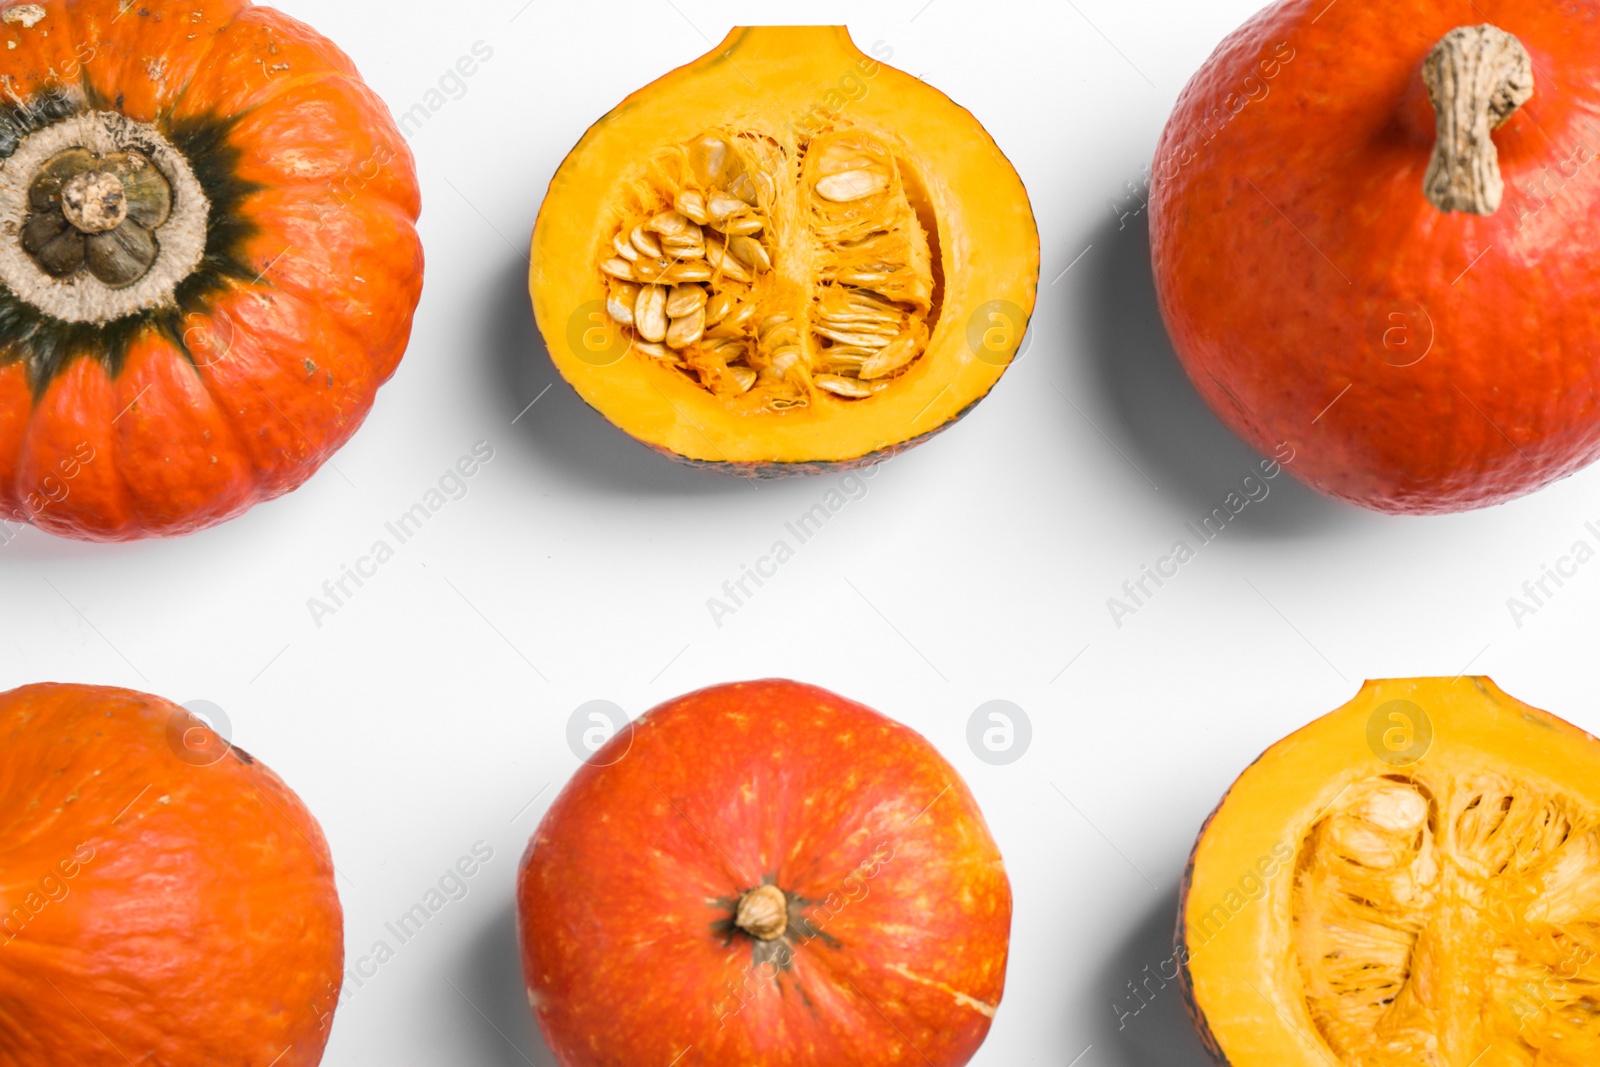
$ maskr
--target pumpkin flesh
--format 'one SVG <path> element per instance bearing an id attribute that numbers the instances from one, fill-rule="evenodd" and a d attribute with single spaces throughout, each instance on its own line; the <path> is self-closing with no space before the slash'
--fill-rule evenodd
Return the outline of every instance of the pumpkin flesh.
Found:
<path id="1" fill-rule="evenodd" d="M 1555 717 L 1514 700 L 1484 678 L 1369 682 L 1353 702 L 1272 747 L 1236 782 L 1196 842 L 1179 918 L 1179 955 L 1196 1020 L 1219 1062 L 1241 1067 L 1334 1063 L 1354 1067 L 1436 1064 L 1440 1067 L 1577 1067 L 1600 1057 L 1600 791 L 1600 742 Z M 1381 758 L 1385 737 L 1419 730 L 1419 707 L 1431 738 L 1415 762 Z"/>
<path id="2" fill-rule="evenodd" d="M 1015 173 L 977 121 L 938 92 L 856 49 L 842 27 L 737 28 L 715 51 L 632 95 L 590 130 L 556 173 L 534 229 L 531 286 L 537 319 L 554 363 L 585 400 L 638 440 L 676 457 L 745 474 L 778 474 L 886 454 L 946 425 L 992 389 L 1023 337 L 1037 281 L 1038 243 L 1027 198 Z M 665 298 L 679 299 L 681 313 L 662 320 L 656 309 Z"/>

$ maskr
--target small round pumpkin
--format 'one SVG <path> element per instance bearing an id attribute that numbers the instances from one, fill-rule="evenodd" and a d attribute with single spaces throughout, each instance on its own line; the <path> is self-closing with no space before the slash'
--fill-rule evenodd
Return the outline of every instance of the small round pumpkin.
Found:
<path id="1" fill-rule="evenodd" d="M 1297 451 L 1290 472 L 1324 493 L 1389 513 L 1447 513 L 1504 502 L 1574 472 L 1600 457 L 1600 321 L 1592 302 L 1600 283 L 1600 145 L 1592 118 L 1600 106 L 1600 12 L 1586 0 L 1488 0 L 1460 7 L 1413 0 L 1378 5 L 1281 0 L 1226 39 L 1184 90 L 1160 141 L 1153 171 L 1151 233 L 1156 286 L 1173 342 L 1194 385 L 1223 421 L 1266 455 L 1286 442 Z"/>
<path id="2" fill-rule="evenodd" d="M 312 1067 L 321 1060 L 343 976 L 342 914 L 327 844 L 317 823 L 293 792 L 265 766 L 226 742 L 186 710 L 156 697 L 114 688 L 44 683 L 0 694 L 0 1062 L 10 1067 L 144 1063 L 178 1067 Z"/>
<path id="3" fill-rule="evenodd" d="M 249 0 L 198 0 L 178 6 L 103 0 L 46 0 L 36 3 L 0 2 L 0 66 L 7 90 L 0 106 L 0 519 L 92 541 L 187 533 L 222 521 L 299 486 L 357 429 L 405 348 L 421 286 L 422 255 L 414 227 L 420 200 L 411 155 L 383 103 L 361 82 L 349 58 L 312 29 Z"/>
<path id="4" fill-rule="evenodd" d="M 584 400 L 632 437 L 677 460 L 731 474 L 767 477 L 846 469 L 885 459 L 949 427 L 989 393 L 1020 349 L 1036 296 L 1040 245 L 1028 197 L 1013 167 L 977 119 L 935 89 L 883 62 L 893 51 L 881 42 L 864 54 L 841 26 L 735 28 L 713 51 L 632 94 L 590 129 L 554 174 L 532 240 L 530 287 L 537 321 L 554 365 Z"/>
<path id="5" fill-rule="evenodd" d="M 521 866 L 518 888 L 519 925 L 529 999 L 549 1046 L 563 1067 L 682 1063 L 705 1067 L 831 1067 L 847 1063 L 892 1067 L 960 1067 L 982 1043 L 1003 993 L 1011 916 L 1011 891 L 1000 855 L 971 793 L 951 766 L 918 734 L 861 705 L 809 685 L 771 680 L 713 687 L 667 702 L 626 726 L 579 769 L 536 830 Z"/>

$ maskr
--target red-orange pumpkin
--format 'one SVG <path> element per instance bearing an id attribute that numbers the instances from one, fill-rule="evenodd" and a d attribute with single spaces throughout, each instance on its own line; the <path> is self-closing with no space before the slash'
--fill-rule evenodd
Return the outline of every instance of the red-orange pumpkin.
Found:
<path id="1" fill-rule="evenodd" d="M 68 685 L 35 685 L 0 694 L 0 1063 L 8 1067 L 115 1067 L 129 1063 L 182 1067 L 310 1067 L 320 1062 L 340 989 L 343 953 L 341 910 L 324 835 L 294 793 L 271 771 L 222 739 L 179 706 L 128 690 Z"/>
<path id="2" fill-rule="evenodd" d="M 1589 0 L 1485 0 L 1456 6 L 1413 0 L 1377 4 L 1282 0 L 1229 37 L 1185 89 L 1158 147 L 1153 173 L 1151 231 L 1157 289 L 1175 346 L 1197 389 L 1227 425 L 1268 455 L 1286 441 L 1297 453 L 1290 472 L 1325 493 L 1391 513 L 1454 511 L 1502 502 L 1574 472 L 1600 455 L 1600 182 L 1600 7 Z"/>
<path id="3" fill-rule="evenodd" d="M 6 90 L 0 109 L 0 523 L 4 540 L 22 523 L 74 538 L 112 540 L 185 533 L 219 522 L 300 485 L 357 429 L 405 348 L 421 284 L 422 256 L 414 225 L 420 201 L 412 159 L 385 106 L 360 80 L 348 56 L 304 25 L 246 0 L 132 4 L 119 0 L 0 1 L 0 70 Z"/>
<path id="4" fill-rule="evenodd" d="M 556 801 L 531 841 L 519 875 L 519 920 L 529 997 L 547 1041 L 562 1067 L 749 1067 L 839 1067 L 954 1067 L 967 1063 L 986 1035 L 1004 986 L 1012 900 L 1001 858 L 972 796 L 954 770 L 920 735 L 858 704 L 799 682 L 763 681 L 709 688 L 661 705 L 618 734 L 581 768 Z"/>

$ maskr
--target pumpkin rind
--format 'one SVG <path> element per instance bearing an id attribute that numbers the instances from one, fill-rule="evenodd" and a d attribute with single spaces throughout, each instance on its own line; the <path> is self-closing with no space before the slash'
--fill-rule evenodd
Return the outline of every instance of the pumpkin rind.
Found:
<path id="1" fill-rule="evenodd" d="M 1311 835 L 1338 812 L 1341 804 L 1375 782 L 1383 788 L 1431 787 L 1497 776 L 1541 795 L 1557 795 L 1590 812 L 1600 812 L 1600 741 L 1558 718 L 1509 697 L 1486 678 L 1369 681 L 1351 702 L 1273 745 L 1240 776 L 1205 823 L 1192 853 L 1181 890 L 1176 942 L 1180 984 L 1201 1038 L 1218 1064 L 1236 1067 L 1294 1067 L 1359 1062 L 1334 1055 L 1310 1013 L 1296 937 L 1295 897 L 1308 887 Z M 1556 893 L 1575 878 L 1600 879 L 1600 866 L 1560 864 L 1552 882 L 1515 883 L 1480 907 L 1487 914 L 1542 892 Z M 1423 710 L 1405 712 L 1413 726 L 1422 721 L 1430 740 L 1415 753 L 1397 759 L 1394 747 L 1372 740 L 1392 721 L 1385 711 L 1404 704 Z M 1480 1003 L 1498 1004 L 1494 989 L 1463 980 L 1421 993 L 1469 1012 Z M 1438 792 L 1440 823 L 1428 822 L 1429 834 L 1448 852 L 1458 814 Z M 1588 1062 L 1581 1036 L 1575 1046 L 1542 1045 L 1550 1064 Z M 1559 991 L 1577 997 L 1593 978 L 1592 955 L 1582 968 L 1585 978 L 1562 974 Z M 1565 909 L 1547 912 L 1547 923 L 1583 926 L 1582 916 Z M 1374 973 L 1371 996 L 1400 996 Z M 1509 956 L 1495 955 L 1495 966 L 1517 975 Z M 1415 967 L 1440 950 L 1417 947 Z M 1484 1015 L 1483 1031 L 1494 1036 L 1494 1016 Z M 1550 1007 L 1546 1019 L 1559 1029 L 1560 1016 Z M 1520 854 L 1519 863 L 1531 863 L 1543 853 Z M 1373 1065 L 1415 1061 L 1378 1058 Z M 1259 860 L 1274 858 L 1264 875 Z M 1488 1058 L 1510 1064 L 1534 1060 Z M 1540 1020 L 1523 1017 L 1531 1032 Z M 1481 951 L 1469 941 L 1463 952 Z"/>
<path id="2" fill-rule="evenodd" d="M 314 818 L 278 776 L 167 701 L 126 690 L 74 685 L 32 685 L 0 695 L 0 1062 L 12 1067 L 158 1062 L 169 1067 L 314 1067 L 322 1057 L 343 977 L 342 915 L 326 842 Z"/>
<path id="3" fill-rule="evenodd" d="M 1590 2 L 1502 0 L 1457 8 L 1414 0 L 1380 6 L 1285 0 L 1266 9 L 1225 40 L 1185 89 L 1160 140 L 1153 169 L 1151 239 L 1157 291 L 1173 344 L 1198 392 L 1230 428 L 1265 454 L 1287 440 L 1300 456 L 1289 471 L 1324 493 L 1374 509 L 1408 514 L 1457 511 L 1506 501 L 1574 472 L 1600 456 L 1600 317 L 1590 296 L 1600 284 L 1600 185 L 1592 176 L 1600 98 L 1600 14 Z M 1518 38 L 1533 59 L 1533 95 L 1492 133 L 1507 193 L 1493 215 L 1441 211 L 1424 198 L 1424 179 L 1436 139 L 1435 114 L 1419 71 L 1425 56 L 1452 30 L 1488 23 Z"/>
<path id="4" fill-rule="evenodd" d="M 609 1067 L 674 1059 L 707 1067 L 760 1063 L 781 1067 L 820 1067 L 847 1062 L 953 1067 L 967 1063 L 985 1036 L 1003 991 L 1011 910 L 1010 883 L 974 800 L 952 768 L 917 734 L 855 703 L 798 682 L 764 681 L 714 687 L 668 702 L 634 721 L 586 763 L 558 797 L 528 846 L 518 882 L 519 926 L 529 997 L 547 1041 L 563 1067 Z M 739 927 L 745 895 L 777 887 L 787 904 L 782 936 L 763 941 L 779 928 Z"/>
<path id="5" fill-rule="evenodd" d="M 213 525 L 299 486 L 358 428 L 405 349 L 422 282 L 422 252 L 414 225 L 420 206 L 413 158 L 384 104 L 361 82 L 349 58 L 309 28 L 271 9 L 235 0 L 198 0 L 180 11 L 101 0 L 45 0 L 40 20 L 10 19 L 0 25 L 10 97 L 0 112 L 0 168 L 23 138 L 83 111 L 115 112 L 154 129 L 176 146 L 210 201 L 204 257 L 168 299 L 104 322 L 63 322 L 13 290 L 0 288 L 0 519 L 87 541 L 184 534 Z"/>
<path id="6" fill-rule="evenodd" d="M 587 132 L 554 175 L 533 234 L 530 286 L 538 325 L 553 363 L 585 402 L 642 443 L 676 459 L 728 473 L 762 477 L 859 467 L 896 453 L 949 425 L 988 393 L 1014 357 L 1035 303 L 1039 241 L 1025 191 L 1009 163 L 973 116 L 924 84 L 857 50 L 842 27 L 759 27 L 734 29 L 715 51 L 632 94 Z M 925 225 L 931 221 L 940 301 L 931 338 L 921 356 L 876 396 L 850 401 L 818 391 L 804 407 L 750 414 L 670 367 L 650 363 L 635 349 L 601 366 L 574 348 L 573 327 L 589 308 L 602 306 L 608 294 L 598 264 L 607 254 L 620 205 L 654 153 L 718 128 L 861 131 L 888 146 L 895 155 Z M 1007 335 L 997 349 L 978 352 L 969 341 L 969 327 L 990 301 L 1007 308 Z"/>

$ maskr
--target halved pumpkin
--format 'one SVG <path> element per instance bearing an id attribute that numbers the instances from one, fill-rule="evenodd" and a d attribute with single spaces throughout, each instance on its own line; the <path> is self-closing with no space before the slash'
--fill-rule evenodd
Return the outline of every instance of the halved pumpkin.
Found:
<path id="1" fill-rule="evenodd" d="M 1234 1067 L 1412 1067 L 1576 1067 L 1600 1063 L 1600 741 L 1550 714 L 1522 704 L 1484 678 L 1369 681 L 1352 702 L 1274 745 L 1237 780 L 1204 828 L 1194 850 L 1180 903 L 1177 955 L 1192 1014 L 1216 1060 Z"/>
<path id="2" fill-rule="evenodd" d="M 911 445 L 952 423 L 989 392 L 1014 357 L 1034 305 L 1039 259 L 1038 238 L 1027 195 L 1014 169 L 974 117 L 938 91 L 858 50 L 842 26 L 737 28 L 713 51 L 635 93 L 592 127 L 557 170 L 533 234 L 530 287 L 539 326 L 555 365 L 585 401 L 638 440 L 674 457 L 743 474 L 769 475 L 870 461 Z"/>

